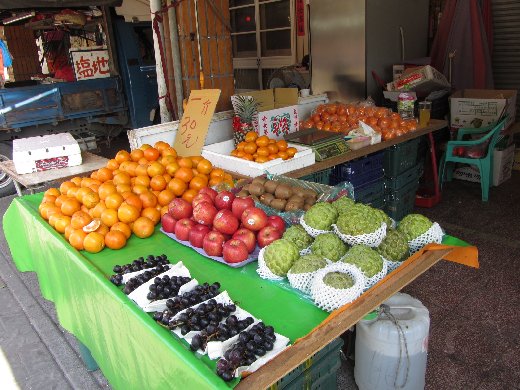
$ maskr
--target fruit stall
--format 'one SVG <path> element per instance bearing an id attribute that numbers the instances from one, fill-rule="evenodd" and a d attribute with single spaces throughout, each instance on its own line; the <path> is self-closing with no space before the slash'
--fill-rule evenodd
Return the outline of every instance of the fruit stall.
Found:
<path id="1" fill-rule="evenodd" d="M 121 151 L 88 177 L 75 177 L 42 193 L 15 198 L 3 218 L 5 234 L 18 270 L 37 272 L 43 297 L 54 302 L 61 325 L 74 335 L 88 350 L 114 388 L 194 388 L 265 388 L 273 384 L 282 387 L 308 376 L 309 361 L 371 311 L 442 258 L 478 268 L 477 249 L 445 233 L 437 223 L 417 214 L 407 214 L 397 225 L 384 211 L 352 199 L 352 186 L 347 183 L 333 186 L 278 175 L 239 180 L 201 155 L 180 157 L 170 144 L 160 140 L 152 146 L 145 144 L 130 151 Z M 259 149 L 275 145 L 282 163 L 297 157 L 290 143 L 257 137 L 247 134 Z M 367 147 L 365 153 L 400 142 L 398 137 Z M 401 136 L 403 141 L 442 125 L 434 123 L 428 128 Z M 318 374 L 335 383 L 335 369 L 329 367 Z M 302 169 L 320 171 L 328 161 L 323 161 Z"/>

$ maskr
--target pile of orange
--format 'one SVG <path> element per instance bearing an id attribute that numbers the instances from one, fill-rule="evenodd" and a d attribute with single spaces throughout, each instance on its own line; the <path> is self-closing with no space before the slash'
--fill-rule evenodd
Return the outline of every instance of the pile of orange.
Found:
<path id="1" fill-rule="evenodd" d="M 260 136 L 255 132 L 251 131 L 246 134 L 244 141 L 239 143 L 236 147 L 230 154 L 232 156 L 259 163 L 264 163 L 279 158 L 286 160 L 294 157 L 297 152 L 297 149 L 293 147 L 289 147 L 285 140 L 277 140 L 271 139 L 264 135 Z"/>
<path id="2" fill-rule="evenodd" d="M 388 108 L 370 106 L 366 107 L 339 103 L 332 103 L 319 105 L 311 117 L 301 123 L 301 127 L 306 128 L 316 128 L 320 130 L 348 133 L 350 131 L 359 127 L 359 121 L 362 121 L 370 126 L 376 131 L 381 133 L 383 140 L 392 139 L 417 129 L 417 123 L 415 119 L 404 120 L 398 113 L 394 113 Z"/>
<path id="3" fill-rule="evenodd" d="M 175 149 L 165 142 L 159 141 L 154 146 L 144 145 L 130 152 L 122 150 L 117 153 L 114 159 L 109 160 L 106 166 L 94 172 L 88 177 L 75 177 L 62 183 L 59 188 L 51 188 L 45 192 L 39 208 L 40 215 L 52 226 L 67 239 L 74 248 L 94 253 L 101 251 L 105 246 L 112 249 L 119 249 L 125 246 L 129 237 L 133 234 L 140 238 L 146 238 L 153 234 L 156 224 L 160 222 L 161 216 L 168 211 L 168 205 L 175 197 L 181 197 L 191 203 L 201 188 L 222 184 L 233 185 L 232 177 L 221 169 L 213 167 L 211 162 L 199 156 L 187 157 L 178 157 Z"/>

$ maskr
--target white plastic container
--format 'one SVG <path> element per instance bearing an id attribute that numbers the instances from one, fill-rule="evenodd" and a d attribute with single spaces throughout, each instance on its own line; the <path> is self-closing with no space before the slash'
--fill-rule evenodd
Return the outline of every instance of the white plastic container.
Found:
<path id="1" fill-rule="evenodd" d="M 47 170 L 74 166 L 82 164 L 81 150 L 78 143 L 70 133 L 63 133 L 49 135 L 32 137 L 13 140 L 13 163 L 18 174 L 24 174 Z"/>
<path id="2" fill-rule="evenodd" d="M 234 142 L 232 139 L 227 141 L 222 142 L 206 146 L 202 149 L 202 156 L 212 162 L 213 166 L 250 177 L 256 177 L 267 172 L 271 174 L 281 174 L 315 164 L 315 155 L 312 149 L 304 146 L 289 143 L 289 146 L 297 148 L 297 152 L 292 159 L 284 160 L 280 158 L 263 163 L 258 163 L 235 157 L 229 155 L 234 148 Z"/>
<path id="3" fill-rule="evenodd" d="M 390 312 L 398 321 L 404 334 L 404 338 L 400 336 L 397 326 L 385 315 L 372 320 L 362 320 L 356 325 L 355 364 L 354 372 L 355 380 L 360 390 L 393 390 L 397 389 L 412 390 L 424 389 L 425 379 L 430 319 L 428 310 L 420 301 L 407 294 L 398 293 L 384 303 L 390 307 Z M 408 357 L 406 352 L 405 343 L 407 347 Z"/>

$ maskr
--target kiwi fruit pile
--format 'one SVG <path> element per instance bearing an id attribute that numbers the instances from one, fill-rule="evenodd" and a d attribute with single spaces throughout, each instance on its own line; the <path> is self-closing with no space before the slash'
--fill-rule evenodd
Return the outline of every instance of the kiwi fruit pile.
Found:
<path id="1" fill-rule="evenodd" d="M 251 183 L 244 186 L 238 194 L 239 197 L 252 196 L 255 201 L 258 201 L 279 211 L 292 211 L 307 210 L 316 203 L 318 195 L 316 191 L 296 186 L 292 186 L 285 183 L 267 179 L 264 177 L 256 177 Z"/>

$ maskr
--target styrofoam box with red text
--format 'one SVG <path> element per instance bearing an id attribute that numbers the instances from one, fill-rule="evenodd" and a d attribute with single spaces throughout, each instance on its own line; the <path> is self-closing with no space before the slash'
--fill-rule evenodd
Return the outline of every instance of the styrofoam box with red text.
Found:
<path id="1" fill-rule="evenodd" d="M 212 162 L 214 166 L 221 168 L 227 171 L 236 173 L 253 178 L 268 172 L 272 174 L 282 174 L 311 165 L 315 163 L 315 155 L 312 149 L 294 144 L 289 144 L 289 146 L 295 147 L 297 151 L 293 158 L 286 160 L 280 158 L 263 163 L 258 163 L 240 158 L 236 157 L 230 156 L 231 151 L 235 148 L 233 139 L 226 141 L 206 146 L 202 149 L 202 156 Z"/>

